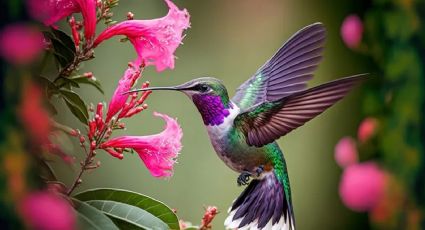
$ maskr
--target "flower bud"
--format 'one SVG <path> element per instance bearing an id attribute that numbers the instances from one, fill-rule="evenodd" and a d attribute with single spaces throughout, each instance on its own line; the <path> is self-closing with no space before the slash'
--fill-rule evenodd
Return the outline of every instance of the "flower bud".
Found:
<path id="1" fill-rule="evenodd" d="M 75 129 L 72 129 L 69 133 L 69 135 L 76 137 L 79 135 L 79 131 Z"/>
<path id="2" fill-rule="evenodd" d="M 91 150 L 94 150 L 96 147 L 96 141 L 92 141 L 90 145 Z"/>
<path id="3" fill-rule="evenodd" d="M 85 137 L 81 135 L 79 138 L 80 143 L 83 144 L 85 141 Z"/>
<path id="4" fill-rule="evenodd" d="M 134 18 L 134 14 L 132 12 L 128 12 L 127 15 L 127 20 L 133 20 Z"/>
<path id="5" fill-rule="evenodd" d="M 123 159 L 123 154 L 121 153 L 119 153 L 109 148 L 103 150 L 107 151 L 111 156 L 112 156 L 119 159 Z"/>
<path id="6" fill-rule="evenodd" d="M 69 25 L 71 26 L 73 41 L 74 40 L 75 47 L 79 47 L 80 42 L 80 38 L 79 33 L 77 29 L 76 22 L 75 23 L 75 18 L 72 16 L 69 21 Z"/>
<path id="7" fill-rule="evenodd" d="M 87 72 L 83 74 L 83 76 L 89 79 L 92 79 L 93 77 L 93 73 L 91 72 Z"/>

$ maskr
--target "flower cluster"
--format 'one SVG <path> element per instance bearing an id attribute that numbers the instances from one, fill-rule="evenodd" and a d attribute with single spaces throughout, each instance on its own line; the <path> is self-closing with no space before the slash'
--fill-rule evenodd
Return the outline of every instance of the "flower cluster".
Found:
<path id="1" fill-rule="evenodd" d="M 14 66 L 7 70 L 8 76 L 18 75 L 23 84 L 9 84 L 16 88 L 8 90 L 9 104 L 16 105 L 17 109 L 7 109 L 5 117 L 16 118 L 18 122 L 12 122 L 3 130 L 8 130 L 6 145 L 1 145 L 9 151 L 3 159 L 8 199 L 16 205 L 16 209 L 6 203 L 8 213 L 18 214 L 18 218 L 9 221 L 17 228 L 40 229 L 75 229 L 83 223 L 76 220 L 83 215 L 76 197 L 70 198 L 76 188 L 83 182 L 82 175 L 87 171 L 100 167 L 100 162 L 95 159 L 99 151 L 104 151 L 117 159 L 123 159 L 127 152 L 136 152 L 153 177 L 171 177 L 177 157 L 182 148 L 181 140 L 183 135 L 182 130 L 176 120 L 164 114 L 153 112 L 154 116 L 162 118 L 165 122 L 164 130 L 156 134 L 144 136 L 116 135 L 115 131 L 125 129 L 125 119 L 132 117 L 148 108 L 146 102 L 151 91 L 128 93 L 138 82 L 146 66 L 155 66 L 157 71 L 174 68 L 175 52 L 184 37 L 184 32 L 189 26 L 189 15 L 186 9 L 181 10 L 169 0 L 164 0 L 168 7 L 168 14 L 161 18 L 148 20 L 136 20 L 134 13 L 128 12 L 126 21 L 118 23 L 112 21 L 112 8 L 118 5 L 118 0 L 27 0 L 27 10 L 32 18 L 42 22 L 47 28 L 40 29 L 41 25 L 34 26 L 29 22 L 21 22 L 8 25 L 0 30 L 0 57 Z M 81 63 L 94 58 L 94 49 L 107 39 L 117 35 L 124 36 L 132 43 L 138 57 L 130 61 L 113 94 L 108 103 L 99 103 L 95 106 L 89 106 L 74 89 L 79 88 L 80 84 L 89 84 L 104 92 L 100 84 L 92 72 L 80 73 Z M 83 153 L 79 169 L 71 185 L 66 185 L 57 178 L 47 162 L 52 156 L 43 153 L 55 154 L 71 165 L 76 158 L 66 154 L 63 139 L 67 134 L 78 139 Z M 61 123 L 49 114 L 59 112 L 50 98 L 58 98 L 63 101 L 75 117 L 84 124 L 86 133 Z M 90 225 L 109 219 L 98 210 L 96 215 L 90 215 Z M 58 29 L 59 20 L 66 20 L 70 30 L 70 36 Z M 96 37 L 97 24 L 102 21 L 108 26 Z M 34 180 L 34 172 L 39 173 L 40 179 L 35 183 L 29 183 L 28 174 Z M 149 86 L 149 82 L 144 80 L 139 86 L 144 89 Z M 47 65 L 51 57 L 57 65 Z M 26 135 L 19 135 L 23 126 Z M 96 208 L 91 206 L 91 212 L 96 213 Z M 42 53 L 44 58 L 37 61 Z M 25 153 L 33 153 L 31 158 Z M 15 222 L 24 224 L 15 226 Z"/>
<path id="2" fill-rule="evenodd" d="M 96 21 L 102 19 L 112 17 L 111 6 L 116 5 L 116 1 L 74 0 L 30 0 L 28 4 L 34 17 L 49 26 L 53 25 L 63 18 L 70 16 L 69 24 L 71 28 L 72 36 L 77 52 L 82 44 L 83 49 L 78 57 L 84 59 L 93 54 L 92 50 L 109 38 L 119 35 L 125 35 L 133 45 L 138 55 L 137 59 L 130 62 L 108 104 L 106 115 L 104 115 L 104 103 L 99 103 L 93 111 L 93 117 L 88 122 L 88 132 L 87 136 L 89 148 L 87 155 L 94 156 L 97 149 L 103 149 L 114 157 L 122 159 L 125 151 L 132 149 L 137 152 L 153 176 L 160 177 L 166 177 L 171 176 L 172 168 L 176 157 L 181 148 L 181 142 L 182 132 L 176 121 L 165 115 L 158 113 L 154 114 L 163 118 L 167 123 L 166 129 L 160 134 L 144 137 L 133 137 L 127 136 L 110 139 L 113 130 L 126 128 L 122 119 L 131 117 L 147 108 L 145 101 L 151 92 L 133 93 L 127 93 L 137 82 L 146 66 L 155 65 L 158 72 L 167 68 L 174 69 L 174 52 L 183 39 L 183 31 L 189 27 L 189 15 L 187 11 L 178 9 L 170 0 L 165 0 L 169 10 L 168 14 L 161 18 L 149 20 L 134 20 L 134 13 L 128 13 L 127 20 L 110 26 L 102 32 L 95 39 Z M 83 169 L 96 167 L 91 159 L 83 163 Z M 78 132 L 73 133 L 78 136 L 83 147 L 86 143 L 86 138 Z M 82 13 L 83 23 L 75 21 L 74 13 Z M 149 82 L 143 82 L 142 88 L 148 87 Z M 94 75 L 90 72 L 82 76 L 90 77 Z M 80 31 L 84 28 L 84 36 L 80 35 Z M 83 36 L 84 42 L 80 41 Z M 79 66 L 76 62 L 74 67 Z"/>

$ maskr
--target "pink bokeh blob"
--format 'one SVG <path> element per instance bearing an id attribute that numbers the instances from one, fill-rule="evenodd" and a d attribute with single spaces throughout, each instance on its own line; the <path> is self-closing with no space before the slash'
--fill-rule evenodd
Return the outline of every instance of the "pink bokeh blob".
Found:
<path id="1" fill-rule="evenodd" d="M 345 206 L 355 211 L 361 212 L 370 210 L 377 205 L 379 201 L 385 193 L 385 190 L 387 182 L 387 177 L 385 172 L 374 162 L 364 162 L 366 163 L 355 164 L 348 167 L 344 170 L 340 183 L 339 190 L 340 196 Z"/>
<path id="2" fill-rule="evenodd" d="M 363 31 L 363 24 L 360 18 L 356 15 L 348 15 L 344 20 L 341 27 L 341 36 L 346 46 L 353 49 L 358 47 L 362 39 Z"/>

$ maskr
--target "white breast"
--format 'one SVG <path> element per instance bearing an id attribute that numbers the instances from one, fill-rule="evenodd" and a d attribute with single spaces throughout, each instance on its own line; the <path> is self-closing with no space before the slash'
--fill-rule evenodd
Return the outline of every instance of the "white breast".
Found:
<path id="1" fill-rule="evenodd" d="M 226 143 L 226 140 L 223 140 L 223 138 L 228 138 L 225 136 L 229 133 L 229 129 L 233 127 L 233 122 L 235 118 L 239 113 L 240 110 L 239 107 L 232 103 L 232 109 L 229 110 L 230 114 L 225 118 L 223 123 L 222 124 L 213 126 L 209 125 L 207 126 L 207 130 L 211 140 L 212 144 L 217 152 L 222 152 L 222 144 Z"/>

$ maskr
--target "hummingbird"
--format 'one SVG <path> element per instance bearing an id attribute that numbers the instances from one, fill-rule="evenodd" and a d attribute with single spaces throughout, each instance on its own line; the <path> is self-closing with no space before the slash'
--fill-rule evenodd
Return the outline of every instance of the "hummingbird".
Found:
<path id="1" fill-rule="evenodd" d="M 172 90 L 179 91 L 187 95 L 198 109 L 211 141 L 213 147 L 218 156 L 226 165 L 239 174 L 236 181 L 238 185 L 248 185 L 230 207 L 228 216 L 224 224 L 227 229 L 237 229 L 241 230 L 256 229 L 278 230 L 283 229 L 295 229 L 295 220 L 288 171 L 284 155 L 276 140 L 309 121 L 343 98 L 355 85 L 365 79 L 365 74 L 360 74 L 338 79 L 312 88 L 307 89 L 307 82 L 313 77 L 313 73 L 322 58 L 326 31 L 322 23 L 315 23 L 301 29 L 288 39 L 268 61 L 258 69 L 256 73 L 238 88 L 233 98 L 229 98 L 227 90 L 222 81 L 211 77 L 204 77 L 195 79 L 177 86 L 167 87 L 155 87 L 132 90 L 131 92 L 154 90 Z"/>

